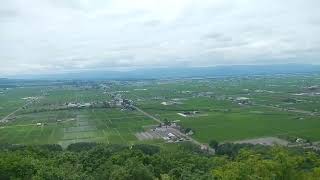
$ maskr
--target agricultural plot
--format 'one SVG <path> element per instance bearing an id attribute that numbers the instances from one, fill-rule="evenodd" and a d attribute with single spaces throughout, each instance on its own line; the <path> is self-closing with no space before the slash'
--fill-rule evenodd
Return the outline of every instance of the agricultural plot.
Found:
<path id="1" fill-rule="evenodd" d="M 160 120 L 176 122 L 185 129 L 190 128 L 194 133 L 191 137 L 203 143 L 207 143 L 212 139 L 222 142 L 264 137 L 298 137 L 314 141 L 320 141 L 320 87 L 320 80 L 317 75 L 307 76 L 289 76 L 280 76 L 230 77 L 211 79 L 153 80 L 147 81 L 113 82 L 84 82 L 72 84 L 72 82 L 53 84 L 48 83 L 37 86 L 27 87 L 18 87 L 1 90 L 0 99 L 0 115 L 1 119 L 26 104 L 28 105 L 10 116 L 8 123 L 0 125 L 0 142 L 18 144 L 37 144 L 58 143 L 65 147 L 70 143 L 87 141 L 92 142 L 134 144 L 140 142 L 135 135 L 148 132 L 148 127 L 159 124 L 140 112 L 123 107 L 107 107 L 65 108 L 68 103 L 88 103 L 93 104 L 97 103 L 104 104 L 114 101 L 116 96 L 131 100 L 136 106 Z M 40 97 L 37 101 L 28 102 L 24 97 Z M 178 115 L 190 112 L 197 112 L 197 115 L 184 116 Z M 144 143 L 154 143 L 152 138 L 139 138 L 144 139 Z M 238 102 L 239 98 L 248 102 Z M 156 143 L 161 143 L 159 139 Z"/>
<path id="2" fill-rule="evenodd" d="M 26 88 L 16 88 L 12 89 L 3 97 L 1 103 L 3 103 L 1 111 L 4 117 L 13 112 L 6 123 L 0 126 L 0 143 L 23 144 L 45 144 L 56 143 L 60 144 L 64 147 L 71 143 L 80 142 L 92 142 L 135 144 L 139 140 L 133 134 L 143 130 L 143 126 L 154 124 L 153 121 L 136 112 L 123 111 L 119 108 L 81 108 L 61 109 L 57 108 L 70 102 L 79 103 L 91 103 L 109 101 L 110 97 L 103 93 L 103 89 L 83 88 L 69 88 L 53 87 Z M 38 101 L 30 102 L 21 98 L 28 97 L 34 97 L 41 97 Z M 28 103 L 28 105 L 14 112 L 19 108 Z"/>
<path id="3" fill-rule="evenodd" d="M 149 101 L 136 102 L 140 108 L 162 120 L 168 120 L 178 122 L 183 128 L 190 128 L 195 132 L 193 137 L 198 140 L 205 143 L 211 139 L 215 139 L 221 141 L 234 141 L 238 140 L 262 137 L 279 137 L 283 138 L 294 137 L 298 137 L 314 141 L 320 140 L 320 121 L 319 114 L 315 111 L 319 106 L 319 96 L 305 96 L 295 97 L 291 94 L 304 92 L 308 86 L 320 84 L 320 82 L 314 80 L 314 78 L 309 79 L 304 77 L 283 77 L 279 78 L 263 78 L 263 82 L 261 78 L 239 79 L 219 80 L 204 82 L 199 81 L 186 84 L 182 82 L 178 82 L 175 84 L 153 85 L 158 88 L 143 87 L 148 89 L 148 93 L 144 94 L 143 98 Z M 177 114 L 188 111 L 198 111 L 208 116 L 187 117 L 183 117 Z M 234 100 L 238 97 L 247 97 L 251 102 L 247 105 L 240 105 Z M 165 105 L 160 103 L 164 101 L 169 101 L 176 98 L 184 99 L 181 104 Z M 209 96 L 202 92 L 214 92 Z M 296 98 L 294 102 L 288 102 L 288 100 Z M 159 95 L 159 91 L 165 91 L 166 88 L 168 92 L 162 92 Z M 135 95 L 141 97 L 141 94 Z M 319 91 L 318 89 L 314 94 Z"/>
<path id="4" fill-rule="evenodd" d="M 37 88 L 8 88 L 10 89 L 1 90 L 0 88 L 0 90 L 2 93 L 0 95 L 0 120 L 12 112 L 26 104 L 26 100 L 23 100 L 23 98 L 28 97 L 35 96 L 39 95 L 39 89 Z"/>
<path id="5" fill-rule="evenodd" d="M 39 144 L 58 143 L 64 147 L 71 143 L 80 142 L 101 142 L 109 144 L 114 143 L 134 144 L 139 140 L 133 135 L 138 132 L 144 131 L 144 126 L 153 125 L 153 121 L 139 114 L 128 112 L 122 112 L 118 109 L 94 109 L 90 110 L 77 110 L 68 112 L 72 114 L 65 115 L 65 117 L 55 115 L 62 112 L 57 111 L 53 112 L 45 112 L 23 115 L 19 115 L 14 122 L 8 124 L 0 128 L 0 143 L 9 143 L 18 144 L 22 143 L 27 144 Z M 41 123 L 41 126 L 36 124 Z"/>
<path id="6" fill-rule="evenodd" d="M 138 139 L 133 135 L 138 132 L 144 131 L 144 126 L 153 125 L 154 123 L 153 121 L 147 118 L 139 113 L 135 112 L 120 111 L 117 109 L 104 110 L 98 109 L 100 110 L 94 110 L 89 113 L 90 117 L 95 123 L 99 132 L 102 136 L 101 140 L 106 143 L 119 143 L 131 144 L 135 143 Z"/>

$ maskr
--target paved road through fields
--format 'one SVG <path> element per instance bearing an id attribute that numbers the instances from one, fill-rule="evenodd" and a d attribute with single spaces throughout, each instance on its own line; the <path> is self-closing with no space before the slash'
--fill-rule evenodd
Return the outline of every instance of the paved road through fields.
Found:
<path id="1" fill-rule="evenodd" d="M 6 122 L 9 117 L 13 115 L 17 112 L 21 110 L 21 109 L 29 104 L 28 102 L 27 104 L 26 104 L 12 112 L 0 120 L 1 124 L 2 123 Z"/>

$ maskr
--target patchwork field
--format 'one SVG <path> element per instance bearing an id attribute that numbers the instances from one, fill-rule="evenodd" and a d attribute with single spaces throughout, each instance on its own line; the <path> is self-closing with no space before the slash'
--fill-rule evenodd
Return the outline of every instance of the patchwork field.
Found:
<path id="1" fill-rule="evenodd" d="M 320 141 L 320 119 L 319 115 L 320 99 L 320 79 L 318 75 L 306 76 L 293 76 L 261 77 L 234 77 L 210 79 L 153 80 L 139 81 L 89 82 L 46 82 L 36 86 L 34 81 L 31 85 L 21 85 L 0 90 L 0 119 L 8 121 L 0 125 L 0 142 L 18 144 L 37 144 L 58 143 L 64 146 L 76 142 L 90 141 L 108 143 L 123 143 L 128 145 L 140 142 L 134 134 L 145 131 L 147 126 L 159 124 L 140 112 L 122 107 L 108 107 L 113 102 L 119 97 L 129 99 L 139 108 L 161 120 L 175 122 L 185 128 L 190 128 L 194 133 L 192 137 L 201 142 L 206 143 L 213 139 L 221 142 L 232 141 L 263 137 L 275 137 L 286 138 L 297 137 L 315 141 Z M 90 103 L 90 107 L 80 108 L 70 108 L 69 105 Z M 199 114 L 184 117 L 177 113 L 191 113 L 195 111 Z"/>
<path id="2" fill-rule="evenodd" d="M 48 87 L 39 87 L 26 90 L 19 89 L 9 89 L 3 96 L 2 101 L 1 115 L 0 119 L 4 119 L 8 115 L 26 104 L 29 104 L 24 108 L 19 110 L 7 118 L 8 122 L 3 124 L 0 128 L 0 143 L 27 144 L 40 144 L 57 143 L 66 146 L 71 143 L 89 141 L 109 143 L 119 143 L 132 144 L 139 140 L 135 138 L 134 134 L 143 130 L 143 126 L 154 124 L 153 121 L 138 113 L 133 111 L 123 111 L 119 108 L 102 108 L 68 109 L 58 109 L 67 103 L 72 102 L 82 103 L 89 102 L 107 101 L 111 98 L 102 93 L 105 91 L 93 89 L 88 90 L 73 88 L 75 89 L 66 88 L 62 89 L 56 88 L 48 90 Z M 29 101 L 22 98 L 27 97 L 39 97 L 37 101 Z"/>
<path id="3" fill-rule="evenodd" d="M 118 143 L 133 144 L 137 140 L 133 134 L 137 132 L 143 131 L 143 126 L 153 124 L 153 121 L 146 118 L 146 117 L 139 115 L 134 112 L 122 112 L 118 109 L 94 109 L 90 110 L 83 110 L 37 113 L 18 116 L 14 122 L 0 128 L 0 141 L 3 143 L 14 143 L 38 144 L 57 143 L 65 146 L 71 143 L 78 142 L 86 142 L 91 141 L 108 143 Z M 39 127 L 37 123 L 43 123 Z M 61 122 L 56 122 L 58 118 Z"/>
<path id="4" fill-rule="evenodd" d="M 253 138 L 274 136 L 286 139 L 296 137 L 307 139 L 313 141 L 320 141 L 320 120 L 318 111 L 320 97 L 318 93 L 319 89 L 314 91 L 307 89 L 311 86 L 320 84 L 319 79 L 312 77 L 291 77 L 269 78 L 256 78 L 220 80 L 201 80 L 189 82 L 167 82 L 161 85 L 147 86 L 143 86 L 148 91 L 127 93 L 129 97 L 141 99 L 138 103 L 141 108 L 153 115 L 158 117 L 163 120 L 167 119 L 180 122 L 178 123 L 186 128 L 190 128 L 195 132 L 193 137 L 202 142 L 207 142 L 212 139 L 220 141 L 233 141 Z M 185 111 L 199 111 L 206 116 L 187 117 L 183 117 L 177 114 Z M 237 97 L 248 97 L 250 101 L 249 105 L 241 105 L 229 99 Z M 177 104 L 169 105 L 163 105 L 162 102 L 176 101 L 173 99 L 180 99 Z M 299 93 L 306 93 L 305 95 L 295 96 Z M 288 99 L 294 101 L 288 103 Z"/>

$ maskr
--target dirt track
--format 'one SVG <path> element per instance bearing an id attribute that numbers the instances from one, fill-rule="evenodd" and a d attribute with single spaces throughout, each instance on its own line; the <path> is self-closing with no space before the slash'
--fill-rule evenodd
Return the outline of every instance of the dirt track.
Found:
<path id="1" fill-rule="evenodd" d="M 17 109 L 6 116 L 0 120 L 1 124 L 2 123 L 6 122 L 9 117 L 13 115 L 17 112 L 21 110 L 21 109 L 29 104 L 28 102 L 27 104 L 26 104 L 23 106 Z"/>

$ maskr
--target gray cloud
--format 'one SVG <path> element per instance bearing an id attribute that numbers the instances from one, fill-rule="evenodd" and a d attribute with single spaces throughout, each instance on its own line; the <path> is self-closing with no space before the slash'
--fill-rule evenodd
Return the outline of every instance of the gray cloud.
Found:
<path id="1" fill-rule="evenodd" d="M 206 66 L 234 64 L 251 64 L 286 63 L 319 63 L 320 37 L 318 37 L 320 30 L 320 1 L 316 0 L 301 1 L 297 0 L 261 0 L 257 1 L 247 0 L 205 0 L 201 1 L 191 0 L 142 0 L 138 1 L 124 0 L 67 0 L 2 0 L 0 8 L 0 61 L 2 65 L 0 69 L 0 75 L 23 73 L 49 73 L 70 70 L 92 69 L 99 68 L 121 68 L 157 66 Z"/>

